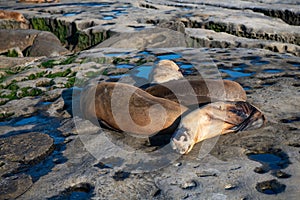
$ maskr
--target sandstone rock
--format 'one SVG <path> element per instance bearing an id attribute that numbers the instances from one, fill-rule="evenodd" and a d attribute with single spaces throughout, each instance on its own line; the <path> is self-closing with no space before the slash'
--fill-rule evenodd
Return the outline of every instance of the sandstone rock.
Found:
<path id="1" fill-rule="evenodd" d="M 24 193 L 31 187 L 33 183 L 30 176 L 28 175 L 22 174 L 18 174 L 20 175 L 17 175 L 5 178 L 0 181 L 0 198 L 3 199 L 14 199 L 18 197 Z"/>
<path id="2" fill-rule="evenodd" d="M 115 48 L 133 48 L 138 49 L 153 48 L 157 48 L 180 47 L 187 47 L 186 39 L 185 35 L 179 32 L 168 29 L 160 28 L 154 28 L 150 29 L 143 30 L 139 32 L 129 33 L 123 33 L 114 36 L 106 40 L 100 44 L 95 47 L 96 48 L 112 47 Z"/>
<path id="3" fill-rule="evenodd" d="M 44 32 L 36 30 L 8 30 L 2 29 L 0 32 L 0 43 L 2 44 L 0 49 L 0 53 L 4 53 L 13 48 L 19 48 L 22 52 L 26 50 L 25 55 L 34 57 L 43 56 L 55 56 L 64 54 L 69 53 L 65 48 L 61 46 L 60 42 L 55 35 L 49 32 Z"/>
<path id="4" fill-rule="evenodd" d="M 0 114 L 4 116 L 10 116 L 7 118 L 12 117 L 29 116 L 36 112 L 38 109 L 36 106 L 37 104 L 40 100 L 40 98 L 32 97 L 24 97 L 24 98 L 17 100 L 13 100 L 8 102 L 4 105 L 0 106 Z"/>
<path id="5" fill-rule="evenodd" d="M 286 43 L 277 42 L 259 39 L 251 39 L 240 37 L 225 33 L 218 33 L 214 31 L 204 29 L 186 28 L 186 33 L 193 39 L 189 45 L 190 46 L 195 47 L 200 46 L 198 47 L 221 48 L 260 48 L 270 50 L 275 52 L 284 53 L 290 53 L 300 57 L 300 47 L 297 45 Z"/>
<path id="6" fill-rule="evenodd" d="M 12 48 L 20 48 L 21 51 L 23 51 L 27 48 L 32 45 L 36 37 L 40 32 L 41 31 L 35 30 L 9 30 L 1 29 L 0 32 L 0 43 L 2 44 L 0 48 L 0 53 L 3 53 L 7 51 Z"/>
<path id="7" fill-rule="evenodd" d="M 61 44 L 57 37 L 53 34 L 49 32 L 40 32 L 36 37 L 32 45 L 31 46 L 28 50 L 28 52 L 27 56 L 36 57 L 41 56 L 45 56 L 50 57 L 62 55 L 70 53 L 68 50 L 61 46 Z"/>
<path id="8" fill-rule="evenodd" d="M 16 21 L 10 20 L 4 20 L 0 19 L 0 29 L 29 29 L 29 24 L 24 23 Z"/>
<path id="9" fill-rule="evenodd" d="M 1 148 L 0 155 L 1 159 L 18 162 L 25 164 L 33 163 L 37 163 L 50 153 L 51 153 L 54 148 L 53 140 L 49 135 L 34 132 L 32 133 L 27 133 L 19 135 L 6 137 L 0 139 L 0 144 Z"/>

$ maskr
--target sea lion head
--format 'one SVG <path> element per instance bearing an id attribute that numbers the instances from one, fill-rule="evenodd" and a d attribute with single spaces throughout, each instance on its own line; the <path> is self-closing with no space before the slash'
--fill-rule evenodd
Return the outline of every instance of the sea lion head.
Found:
<path id="1" fill-rule="evenodd" d="M 195 143 L 192 137 L 191 138 L 190 130 L 184 127 L 179 127 L 181 128 L 178 128 L 172 137 L 170 141 L 170 143 L 173 149 L 179 153 L 182 154 L 187 154 L 193 147 Z"/>
<path id="2" fill-rule="evenodd" d="M 28 23 L 28 22 L 24 16 L 22 15 L 24 14 L 17 13 L 19 14 L 16 18 L 17 21 L 24 23 Z"/>
<path id="3" fill-rule="evenodd" d="M 11 12 L 9 13 L 10 17 L 10 18 L 22 23 L 29 23 L 25 17 L 24 16 L 24 15 L 18 12 Z"/>
<path id="4" fill-rule="evenodd" d="M 176 63 L 170 60 L 162 60 L 158 63 L 157 67 L 160 67 L 169 68 L 175 71 L 179 71 L 180 69 Z"/>
<path id="5" fill-rule="evenodd" d="M 150 81 L 153 83 L 159 83 L 159 84 L 167 82 L 173 80 L 178 80 L 183 78 L 183 76 L 178 65 L 174 62 L 170 60 L 162 60 L 158 62 L 158 63 L 153 69 L 153 70 L 150 75 Z"/>

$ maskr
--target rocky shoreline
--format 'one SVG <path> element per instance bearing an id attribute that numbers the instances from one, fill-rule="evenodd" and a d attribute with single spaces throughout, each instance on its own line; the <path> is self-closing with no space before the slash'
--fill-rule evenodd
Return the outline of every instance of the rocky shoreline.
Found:
<path id="1" fill-rule="evenodd" d="M 300 161 L 300 118 L 299 114 L 300 100 L 299 24 L 300 8 L 296 1 L 290 0 L 284 3 L 265 0 L 257 1 L 234 1 L 229 4 L 216 1 L 163 1 L 157 0 L 108 2 L 96 1 L 78 1 L 61 0 L 60 3 L 24 4 L 13 1 L 0 1 L 0 9 L 15 10 L 23 14 L 30 23 L 26 25 L 14 21 L 0 20 L 0 175 L 0 199 L 124 199 L 299 199 Z M 183 69 L 186 77 L 220 78 L 238 81 L 247 92 L 248 101 L 262 109 L 269 122 L 264 128 L 225 135 L 197 144 L 191 153 L 183 156 L 164 155 L 164 148 L 149 145 L 149 138 L 138 138 L 95 126 L 80 117 L 78 98 L 83 86 L 90 82 L 112 78 L 127 80 L 129 74 L 138 85 L 146 82 L 151 68 L 157 61 L 164 59 L 172 59 Z"/>

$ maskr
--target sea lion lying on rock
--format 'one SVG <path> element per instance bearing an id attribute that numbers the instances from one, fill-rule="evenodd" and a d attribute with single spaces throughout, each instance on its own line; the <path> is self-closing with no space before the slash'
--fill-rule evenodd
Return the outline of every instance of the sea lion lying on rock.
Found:
<path id="1" fill-rule="evenodd" d="M 143 136 L 150 136 L 160 131 L 170 127 L 179 116 L 187 110 L 186 106 L 182 106 L 175 102 L 166 99 L 155 97 L 144 91 L 136 87 L 127 84 L 112 82 L 102 82 L 96 85 L 92 85 L 85 87 L 81 95 L 80 105 L 83 117 L 97 123 L 95 119 L 99 120 L 112 128 Z"/>
<path id="2" fill-rule="evenodd" d="M 246 93 L 242 87 L 236 82 L 228 80 L 216 80 L 210 79 L 190 80 L 182 79 L 178 80 L 166 82 L 159 85 L 155 85 L 147 88 L 145 91 L 154 96 L 164 98 L 182 104 L 182 105 L 189 106 L 217 101 L 247 101 Z"/>
<path id="3" fill-rule="evenodd" d="M 150 75 L 150 81 L 155 84 L 144 90 L 154 96 L 168 99 L 186 106 L 196 105 L 197 104 L 208 103 L 214 101 L 247 101 L 246 93 L 239 83 L 233 81 L 227 80 L 201 79 L 203 78 L 195 79 L 188 79 L 184 78 L 177 64 L 170 60 L 161 60 L 154 68 Z"/>
<path id="4" fill-rule="evenodd" d="M 28 22 L 25 17 L 21 13 L 12 11 L 0 10 L 0 19 L 13 20 L 23 23 L 28 23 Z"/>
<path id="5" fill-rule="evenodd" d="M 179 126 L 173 135 L 171 139 L 171 144 L 174 150 L 181 154 L 185 154 L 189 153 L 195 144 L 206 139 L 214 137 L 223 134 L 245 130 L 253 129 L 262 127 L 266 121 L 265 117 L 260 110 L 250 104 L 246 102 L 214 102 L 216 103 L 211 103 L 201 108 L 195 110 L 183 117 L 181 121 Z"/>
<path id="6" fill-rule="evenodd" d="M 124 83 L 106 82 L 102 82 L 96 85 L 90 85 L 83 89 L 80 100 L 81 111 L 84 118 L 97 123 L 98 120 L 103 122 L 112 128 L 142 136 L 151 136 L 172 126 L 179 117 L 188 110 L 186 107 L 170 100 L 152 96 L 152 95 L 136 87 Z M 218 135 L 252 128 L 260 128 L 265 122 L 265 117 L 258 109 L 246 102 L 215 102 L 190 112 L 183 117 L 181 122 L 171 139 L 171 144 L 174 149 L 181 154 L 185 154 L 189 152 L 196 143 L 208 138 L 214 137 Z"/>

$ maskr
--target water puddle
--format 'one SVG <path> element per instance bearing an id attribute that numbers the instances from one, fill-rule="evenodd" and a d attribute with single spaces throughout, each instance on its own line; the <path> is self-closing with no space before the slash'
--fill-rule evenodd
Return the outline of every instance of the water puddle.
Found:
<path id="1" fill-rule="evenodd" d="M 103 55 L 110 57 L 118 57 L 130 54 L 130 52 L 114 52 L 112 53 L 106 53 Z"/>
<path id="2" fill-rule="evenodd" d="M 277 83 L 275 82 L 265 82 L 267 83 L 263 83 L 262 86 L 267 87 L 271 86 Z"/>
<path id="3" fill-rule="evenodd" d="M 272 180 L 266 181 L 258 183 L 257 182 L 256 189 L 256 190 L 262 193 L 269 195 L 275 195 L 284 192 L 286 188 L 286 185 L 282 184 L 276 180 L 274 179 Z"/>
<path id="4" fill-rule="evenodd" d="M 116 68 L 122 68 L 131 69 L 135 67 L 134 65 L 128 64 L 120 64 L 116 65 Z"/>
<path id="5" fill-rule="evenodd" d="M 110 78 L 115 79 L 121 79 L 122 77 L 131 76 L 128 74 L 120 74 L 118 75 L 113 75 L 109 76 Z"/>
<path id="6" fill-rule="evenodd" d="M 57 6 L 62 7 L 70 6 L 71 7 L 79 6 L 84 7 L 109 7 L 113 4 L 112 3 L 104 2 L 101 3 L 97 2 L 88 2 L 86 3 L 67 3 L 57 4 Z"/>
<path id="7" fill-rule="evenodd" d="M 251 60 L 256 61 L 261 60 L 261 57 L 259 56 L 243 56 L 245 57 L 241 57 L 241 59 L 246 60 Z"/>
<path id="8" fill-rule="evenodd" d="M 190 17 L 193 17 L 195 15 L 193 13 L 189 13 L 182 16 L 188 18 Z"/>
<path id="9" fill-rule="evenodd" d="M 194 74 L 194 73 L 196 70 L 192 64 L 177 62 L 176 64 L 180 67 L 181 71 L 181 72 L 184 76 L 186 75 L 190 75 Z"/>
<path id="10" fill-rule="evenodd" d="M 272 150 L 262 152 L 258 152 L 248 153 L 247 155 L 249 159 L 260 163 L 262 165 L 256 168 L 253 170 L 257 173 L 262 174 L 269 172 L 270 171 L 272 172 L 270 173 L 278 178 L 286 178 L 290 176 L 288 174 L 284 175 L 285 173 L 280 170 L 287 168 L 290 163 L 291 163 L 287 154 L 281 150 L 279 149 L 270 149 Z"/>
<path id="11" fill-rule="evenodd" d="M 31 117 L 20 119 L 22 120 L 17 121 L 14 125 L 19 126 L 23 126 L 32 124 L 36 124 L 41 122 L 45 122 L 45 120 L 40 118 L 39 116 L 31 116 Z"/>
<path id="12" fill-rule="evenodd" d="M 81 13 L 82 12 L 69 12 L 71 13 L 67 13 L 63 14 L 63 16 L 68 17 L 76 16 L 77 15 Z"/>
<path id="13" fill-rule="evenodd" d="M 161 54 L 156 57 L 160 60 L 172 60 L 177 59 L 183 57 L 179 54 L 173 53 L 169 53 L 165 54 Z"/>
<path id="14" fill-rule="evenodd" d="M 147 27 L 143 26 L 139 26 L 129 25 L 128 27 L 132 28 L 136 31 L 140 31 L 145 29 Z"/>
<path id="15" fill-rule="evenodd" d="M 144 55 L 148 56 L 149 55 L 154 55 L 149 51 L 141 51 L 136 54 L 140 55 Z"/>
<path id="16" fill-rule="evenodd" d="M 103 16 L 103 18 L 101 19 L 106 20 L 111 20 L 116 18 L 117 17 L 110 15 L 106 15 L 108 16 Z"/>
<path id="17" fill-rule="evenodd" d="M 61 195 L 54 196 L 48 199 L 49 200 L 70 199 L 68 200 L 82 200 L 91 199 L 93 195 L 94 188 L 91 184 L 87 183 L 81 183 L 67 189 L 60 194 Z"/>
<path id="18" fill-rule="evenodd" d="M 265 65 L 271 63 L 269 61 L 259 60 L 253 60 L 249 62 L 251 63 L 251 64 L 255 66 L 260 66 Z"/>
<path id="19" fill-rule="evenodd" d="M 300 68 L 300 63 L 291 61 L 287 61 L 288 64 L 290 64 L 295 67 Z"/>
<path id="20" fill-rule="evenodd" d="M 114 176 L 113 174 L 113 179 L 116 181 L 122 181 L 128 178 L 129 178 L 131 173 L 130 172 L 118 171 L 119 172 L 115 172 Z"/>
<path id="21" fill-rule="evenodd" d="M 143 79 L 149 80 L 149 76 L 153 68 L 153 67 L 149 65 L 150 66 L 144 65 L 145 66 L 140 66 L 134 69 L 138 71 L 134 74 L 136 77 L 145 78 Z"/>
<path id="22" fill-rule="evenodd" d="M 231 77 L 227 78 L 224 78 L 230 80 L 234 80 L 238 78 L 244 77 L 248 77 L 253 75 L 255 73 L 246 73 L 238 71 L 231 70 L 227 69 L 220 69 L 220 71 L 225 73 L 229 75 Z"/>
<path id="23" fill-rule="evenodd" d="M 262 71 L 264 72 L 262 73 L 280 73 L 285 71 L 281 69 L 266 69 Z"/>
<path id="24" fill-rule="evenodd" d="M 112 26 L 116 24 L 117 23 L 104 23 L 106 24 L 102 24 L 102 26 Z"/>
<path id="25" fill-rule="evenodd" d="M 246 91 L 248 91 L 252 89 L 251 87 L 247 86 L 243 86 L 243 89 Z"/>
<path id="26" fill-rule="evenodd" d="M 289 123 L 300 122 L 300 116 L 295 116 L 297 117 L 293 117 L 288 119 L 285 119 L 279 120 L 283 123 Z"/>
<path id="27" fill-rule="evenodd" d="M 264 166 L 266 167 L 266 170 L 276 170 L 281 169 L 281 166 L 280 166 L 282 159 L 280 157 L 270 153 L 264 153 L 260 154 L 254 154 L 248 155 L 248 158 L 255 161 L 259 162 Z"/>

